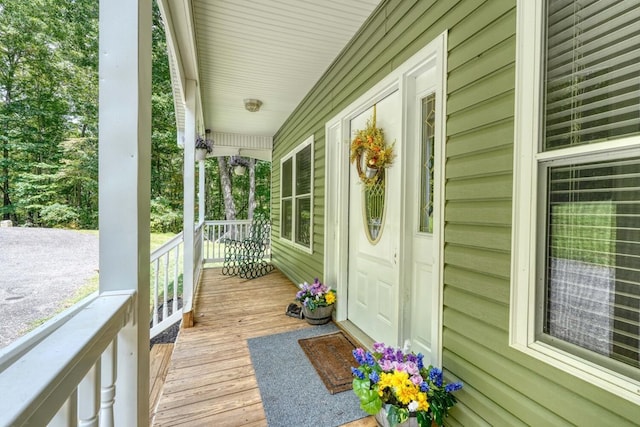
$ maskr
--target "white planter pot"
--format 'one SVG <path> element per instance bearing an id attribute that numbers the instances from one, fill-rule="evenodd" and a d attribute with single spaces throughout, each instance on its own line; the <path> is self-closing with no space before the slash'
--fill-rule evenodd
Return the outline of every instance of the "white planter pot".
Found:
<path id="1" fill-rule="evenodd" d="M 207 151 L 206 149 L 196 149 L 195 152 L 195 157 L 196 161 L 201 161 L 206 159 Z"/>

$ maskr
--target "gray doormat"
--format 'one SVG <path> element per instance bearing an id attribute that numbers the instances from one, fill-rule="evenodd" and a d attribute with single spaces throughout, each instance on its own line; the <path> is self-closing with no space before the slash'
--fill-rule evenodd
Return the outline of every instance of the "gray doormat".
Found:
<path id="1" fill-rule="evenodd" d="M 300 346 L 298 340 L 335 332 L 339 330 L 332 322 L 327 324 L 285 333 L 249 339 L 248 344 L 253 365 L 263 403 L 268 425 L 272 427 L 296 426 L 301 427 L 335 427 L 368 416 L 360 408 L 358 399 L 351 390 L 334 394 L 330 394 Z"/>

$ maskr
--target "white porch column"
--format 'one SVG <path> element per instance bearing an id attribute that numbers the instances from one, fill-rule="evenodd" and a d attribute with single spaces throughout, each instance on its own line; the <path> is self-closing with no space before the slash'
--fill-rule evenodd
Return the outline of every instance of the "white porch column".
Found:
<path id="1" fill-rule="evenodd" d="M 115 426 L 141 426 L 149 424 L 149 272 L 150 172 L 151 98 L 151 0 L 100 0 L 99 85 L 99 218 L 100 240 L 100 291 L 137 290 L 135 316 L 121 332 L 118 339 L 117 370 L 115 393 Z"/>
<path id="2" fill-rule="evenodd" d="M 185 129 L 183 186 L 184 199 L 183 230 L 184 242 L 183 265 L 183 327 L 193 327 L 194 249 L 195 193 L 195 164 L 196 114 L 196 81 L 187 79 L 185 91 Z"/>
<path id="3" fill-rule="evenodd" d="M 199 219 L 198 223 L 202 223 L 205 219 L 205 209 L 206 201 L 205 196 L 206 198 L 205 187 L 205 161 L 199 162 L 199 168 L 198 177 L 199 177 L 198 192 Z"/>

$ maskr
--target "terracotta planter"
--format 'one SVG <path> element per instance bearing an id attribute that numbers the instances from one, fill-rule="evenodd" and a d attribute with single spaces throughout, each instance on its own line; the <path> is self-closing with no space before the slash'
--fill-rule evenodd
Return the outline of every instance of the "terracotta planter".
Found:
<path id="1" fill-rule="evenodd" d="M 304 316 L 306 320 L 309 324 L 315 325 L 319 325 L 328 323 L 331 319 L 332 312 L 335 305 L 331 305 L 327 306 L 318 307 L 314 310 L 311 310 L 304 306 L 302 307 Z"/>

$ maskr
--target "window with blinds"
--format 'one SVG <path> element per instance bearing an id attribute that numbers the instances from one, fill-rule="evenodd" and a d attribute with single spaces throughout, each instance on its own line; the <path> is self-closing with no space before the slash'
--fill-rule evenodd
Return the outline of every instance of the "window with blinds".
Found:
<path id="1" fill-rule="evenodd" d="M 280 231 L 281 237 L 290 240 L 292 236 L 292 225 L 293 221 L 292 208 L 292 197 L 293 193 L 292 189 L 293 177 L 293 170 L 292 165 L 294 159 L 290 158 L 282 163 L 281 172 L 281 233 Z"/>
<path id="2" fill-rule="evenodd" d="M 311 193 L 312 157 L 312 147 L 310 144 L 296 154 L 296 201 L 296 231 L 295 242 L 308 247 L 310 243 L 311 215 Z"/>
<path id="3" fill-rule="evenodd" d="M 313 171 L 313 135 L 282 159 L 281 164 L 281 224 L 280 237 L 304 248 L 310 250 L 312 246 L 312 193 Z"/>
<path id="4" fill-rule="evenodd" d="M 637 65 L 640 61 L 640 2 L 552 0 L 547 2 L 545 89 L 543 141 L 539 150 L 546 153 L 538 164 L 541 178 L 540 200 L 545 210 L 541 222 L 545 231 L 539 243 L 539 282 L 545 285 L 538 297 L 545 299 L 539 307 L 538 322 L 539 339 L 636 379 L 640 379 L 640 236 L 640 159 L 637 149 L 617 149 L 616 142 L 623 138 L 637 137 L 640 133 L 640 73 Z M 615 149 L 603 155 L 603 143 Z M 580 150 L 564 150 L 580 145 Z"/>
<path id="5" fill-rule="evenodd" d="M 545 129 L 544 150 L 550 150 L 575 145 L 591 143 L 640 133 L 640 73 L 638 67 L 640 47 L 640 1 L 588 0 L 554 0 L 547 2 L 547 27 Z"/>

